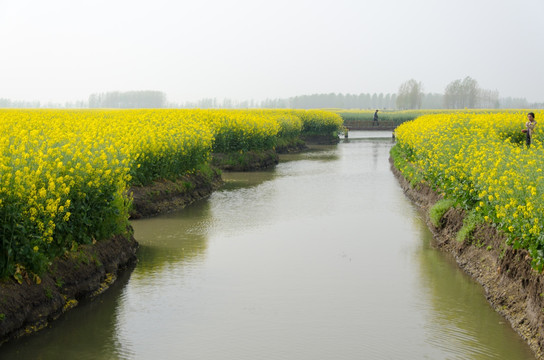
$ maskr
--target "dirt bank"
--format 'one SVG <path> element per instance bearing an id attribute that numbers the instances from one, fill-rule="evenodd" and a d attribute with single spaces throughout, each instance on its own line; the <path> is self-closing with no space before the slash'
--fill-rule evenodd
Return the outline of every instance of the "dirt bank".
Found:
<path id="1" fill-rule="evenodd" d="M 301 138 L 304 142 L 308 144 L 321 145 L 332 145 L 337 144 L 340 140 L 341 139 L 337 136 L 329 135 L 305 135 L 301 136 Z"/>
<path id="2" fill-rule="evenodd" d="M 47 326 L 49 322 L 57 318 L 67 310 L 76 306 L 79 300 L 86 297 L 94 296 L 102 292 L 115 281 L 118 273 L 126 268 L 131 267 L 136 263 L 136 251 L 138 244 L 132 236 L 117 236 L 112 239 L 98 242 L 93 245 L 79 247 L 76 251 L 70 252 L 54 261 L 50 267 L 49 271 L 41 276 L 41 283 L 37 284 L 30 279 L 26 278 L 20 284 L 12 278 L 0 281 L 0 343 L 27 334 L 34 332 Z"/>
<path id="3" fill-rule="evenodd" d="M 284 145 L 280 145 L 276 146 L 276 153 L 279 154 L 299 153 L 303 151 L 308 149 L 308 147 L 305 142 L 299 139 L 300 140 Z"/>
<path id="4" fill-rule="evenodd" d="M 410 184 L 394 166 L 390 158 L 391 168 L 406 195 L 423 210 L 428 227 L 433 232 L 437 247 L 453 255 L 461 268 L 483 286 L 488 301 L 492 307 L 509 321 L 512 327 L 529 345 L 538 359 L 544 359 L 544 276 L 533 270 L 530 265 L 531 260 L 527 251 L 523 250 L 515 250 L 505 244 L 505 236 L 489 224 L 482 225 L 476 228 L 471 243 L 458 243 L 455 238 L 457 233 L 463 225 L 464 213 L 461 209 L 450 209 L 444 215 L 439 229 L 431 224 L 428 216 L 430 207 L 441 197 L 427 185 L 421 184 L 414 188 Z"/>
<path id="5" fill-rule="evenodd" d="M 47 273 L 42 275 L 40 285 L 28 277 L 20 284 L 12 278 L 0 281 L 0 343 L 42 329 L 65 312 L 77 305 L 79 300 L 99 294 L 107 289 L 115 280 L 119 272 L 136 264 L 136 252 L 138 245 L 135 239 L 131 235 L 127 237 L 119 236 L 87 246 L 80 246 L 76 251 L 72 251 L 55 260 Z M 145 217 L 181 208 L 197 200 L 210 195 L 222 182 L 219 171 L 187 175 L 175 181 L 160 180 L 146 187 L 134 187 L 130 190 L 134 196 L 132 218 Z"/>
<path id="6" fill-rule="evenodd" d="M 152 216 L 182 208 L 200 199 L 207 197 L 215 190 L 221 186 L 222 182 L 221 176 L 219 171 L 213 170 L 213 173 L 204 173 L 200 172 L 186 175 L 174 181 L 168 180 L 158 180 L 147 186 L 132 187 L 128 192 L 133 194 L 133 207 L 130 215 L 130 219 L 135 219 Z"/>
<path id="7" fill-rule="evenodd" d="M 279 160 L 279 154 L 298 153 L 308 149 L 307 144 L 332 145 L 337 144 L 340 140 L 338 136 L 328 135 L 305 135 L 298 138 L 285 141 L 278 145 L 273 150 L 251 151 L 227 153 L 216 153 L 212 154 L 212 165 L 224 171 L 253 171 L 260 170 L 272 167 L 278 164 Z"/>
<path id="8" fill-rule="evenodd" d="M 279 161 L 279 157 L 275 150 L 267 150 L 263 151 L 252 151 L 229 153 L 214 153 L 212 156 L 212 165 L 224 171 L 253 171 L 265 169 L 276 165 Z"/>

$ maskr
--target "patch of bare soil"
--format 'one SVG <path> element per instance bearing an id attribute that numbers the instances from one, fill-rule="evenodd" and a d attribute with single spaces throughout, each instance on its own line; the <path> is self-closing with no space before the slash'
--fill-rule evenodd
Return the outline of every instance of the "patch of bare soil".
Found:
<path id="1" fill-rule="evenodd" d="M 138 245 L 133 237 L 116 236 L 110 240 L 100 241 L 93 245 L 80 246 L 77 251 L 70 252 L 54 261 L 47 272 L 41 276 L 41 282 L 38 284 L 27 277 L 20 284 L 12 278 L 1 280 L 0 285 L 0 343 L 23 335 L 32 333 L 45 327 L 52 321 L 74 306 L 83 298 L 97 295 L 105 290 L 115 281 L 117 274 L 127 268 L 133 267 L 137 260 L 135 255 Z"/>
<path id="2" fill-rule="evenodd" d="M 198 173 L 186 175 L 174 181 L 168 180 L 158 180 L 147 186 L 134 186 L 129 191 L 133 197 L 132 210 L 130 214 L 131 219 L 143 218 L 173 211 L 184 207 L 200 199 L 208 197 L 212 192 L 221 186 L 222 182 L 220 173 L 217 171 L 213 175 Z"/>
<path id="3" fill-rule="evenodd" d="M 299 153 L 303 151 L 308 149 L 308 148 L 305 142 L 301 140 L 297 141 L 299 142 L 294 142 L 287 145 L 281 146 L 277 146 L 276 149 L 276 153 L 280 154 Z"/>
<path id="4" fill-rule="evenodd" d="M 275 150 L 268 150 L 264 151 L 248 151 L 240 153 L 216 153 L 212 154 L 212 164 L 219 169 L 226 171 L 253 171 L 265 169 L 277 165 L 279 161 L 279 157 Z"/>
<path id="5" fill-rule="evenodd" d="M 302 135 L 302 140 L 308 144 L 321 145 L 333 145 L 339 143 L 340 139 L 338 136 L 328 135 Z"/>
<path id="6" fill-rule="evenodd" d="M 433 232 L 437 248 L 452 254 L 461 268 L 483 286 L 488 301 L 496 311 L 509 321 L 512 327 L 529 345 L 538 359 L 544 359 L 544 276 L 532 269 L 530 256 L 526 250 L 515 250 L 506 244 L 505 236 L 490 224 L 481 225 L 476 228 L 470 243 L 465 242 L 461 243 L 456 241 L 456 235 L 463 225 L 464 213 L 461 209 L 450 209 L 444 215 L 439 228 L 433 226 L 429 219 L 429 208 L 441 197 L 426 184 L 420 184 L 416 187 L 412 187 L 395 166 L 390 158 L 391 168 L 398 180 L 405 194 L 424 211 L 425 216 L 428 227 Z"/>

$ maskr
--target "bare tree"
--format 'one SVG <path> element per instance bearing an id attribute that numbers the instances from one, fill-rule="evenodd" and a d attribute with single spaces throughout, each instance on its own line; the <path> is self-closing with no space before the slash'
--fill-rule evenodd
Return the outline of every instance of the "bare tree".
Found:
<path id="1" fill-rule="evenodd" d="M 482 89 L 479 91 L 478 102 L 478 106 L 482 108 L 498 108 L 500 104 L 499 101 L 499 92 L 496 90 L 488 90 Z"/>
<path id="2" fill-rule="evenodd" d="M 411 79 L 401 84 L 396 99 L 396 104 L 397 108 L 402 109 L 417 109 L 421 108 L 422 101 L 423 95 L 423 88 L 421 82 L 417 82 L 415 79 Z"/>
<path id="3" fill-rule="evenodd" d="M 452 82 L 446 86 L 444 97 L 444 107 L 447 108 L 457 109 L 464 108 L 475 108 L 477 104 L 479 93 L 479 87 L 477 81 L 468 76 L 461 80 L 459 79 Z"/>

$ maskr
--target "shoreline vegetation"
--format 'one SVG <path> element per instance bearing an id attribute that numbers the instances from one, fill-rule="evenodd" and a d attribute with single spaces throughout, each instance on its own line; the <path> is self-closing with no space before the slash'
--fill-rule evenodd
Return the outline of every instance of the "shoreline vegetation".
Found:
<path id="1" fill-rule="evenodd" d="M 423 211 L 425 220 L 434 237 L 436 247 L 451 254 L 465 272 L 482 285 L 487 299 L 491 306 L 505 318 L 530 347 L 539 359 L 544 358 L 544 290 L 542 229 L 544 177 L 540 174 L 544 165 L 542 155 L 543 147 L 538 138 L 530 148 L 526 148 L 522 136 L 525 113 L 505 113 L 437 114 L 424 116 L 400 126 L 396 131 L 397 144 L 391 150 L 391 167 L 406 195 Z M 541 111 L 537 116 L 544 116 Z"/>
<path id="2" fill-rule="evenodd" d="M 285 111 L 159 110 L 88 110 L 0 110 L 2 133 L 11 135 L 0 137 L 0 147 L 4 150 L 0 158 L 0 216 L 4 220 L 0 234 L 0 343 L 40 330 L 77 304 L 81 299 L 95 296 L 106 290 L 115 280 L 120 272 L 135 266 L 138 244 L 128 220 L 148 217 L 182 208 L 199 199 L 207 197 L 222 184 L 221 171 L 253 171 L 278 164 L 278 153 L 297 152 L 306 148 L 306 143 L 336 143 L 343 128 L 341 116 L 326 111 L 300 110 Z"/>
<path id="3" fill-rule="evenodd" d="M 373 123 L 374 114 L 375 110 L 351 110 L 330 108 L 326 110 L 336 113 L 342 117 L 345 127 L 349 129 L 373 129 L 376 125 L 388 128 L 395 128 L 406 122 L 414 120 L 419 117 L 426 115 L 440 115 L 453 113 L 476 114 L 484 114 L 519 113 L 519 109 L 458 109 L 454 110 L 450 109 L 425 109 L 403 110 L 395 110 L 379 109 L 379 117 L 378 124 Z"/>
<path id="4" fill-rule="evenodd" d="M 544 284 L 544 276 L 535 272 L 531 267 L 528 252 L 524 250 L 515 250 L 511 247 L 505 246 L 505 236 L 489 225 L 481 225 L 474 229 L 472 237 L 473 243 L 459 242 L 456 239 L 466 219 L 466 212 L 458 208 L 448 208 L 440 218 L 440 222 L 437 227 L 432 223 L 430 211 L 442 198 L 439 193 L 435 192 L 428 184 L 420 184 L 414 187 L 394 164 L 391 158 L 391 168 L 406 196 L 421 210 L 428 227 L 433 234 L 434 241 L 433 246 L 451 255 L 456 261 L 459 267 L 482 286 L 487 300 L 491 306 L 509 322 L 511 326 L 529 346 L 539 360 L 544 358 L 544 335 L 542 328 L 544 323 L 542 293 L 542 284 Z"/>

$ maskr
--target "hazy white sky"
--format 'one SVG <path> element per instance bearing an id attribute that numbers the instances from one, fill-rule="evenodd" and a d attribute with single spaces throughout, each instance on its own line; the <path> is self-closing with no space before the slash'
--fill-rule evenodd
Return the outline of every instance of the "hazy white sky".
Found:
<path id="1" fill-rule="evenodd" d="M 87 99 L 91 93 L 118 90 L 157 90 L 165 92 L 170 101 L 181 102 L 208 97 L 257 100 L 316 93 L 396 93 L 401 83 L 412 78 L 422 82 L 425 92 L 443 92 L 449 82 L 469 76 L 477 80 L 481 88 L 500 91 L 500 96 L 526 97 L 530 101 L 544 101 L 544 23 L 540 21 L 544 12 L 544 0 L 268 0 L 194 0 L 190 1 L 156 0 L 0 0 L 0 98 L 62 102 Z"/>

